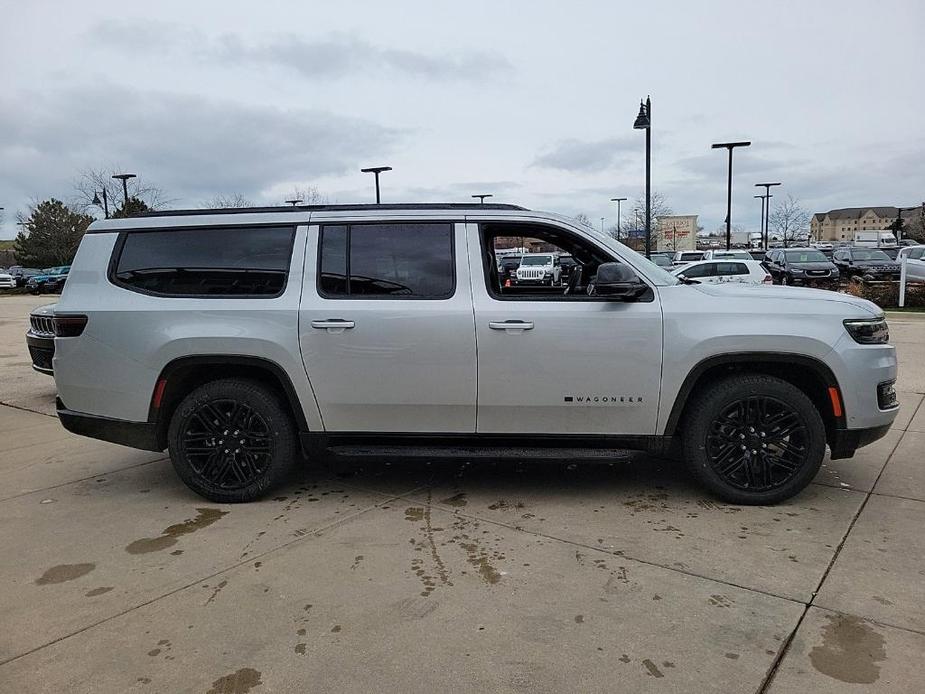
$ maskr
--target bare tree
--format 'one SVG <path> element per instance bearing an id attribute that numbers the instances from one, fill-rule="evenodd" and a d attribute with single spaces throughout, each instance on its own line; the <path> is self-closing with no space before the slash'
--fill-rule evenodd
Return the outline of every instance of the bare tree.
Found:
<path id="1" fill-rule="evenodd" d="M 111 215 L 124 205 L 124 195 L 121 182 L 113 179 L 112 175 L 125 170 L 123 169 L 92 169 L 88 168 L 80 172 L 74 182 L 75 195 L 71 206 L 83 213 L 98 213 L 102 208 L 92 201 L 97 197 L 102 200 L 104 190 Z M 138 177 L 127 181 L 129 199 L 134 198 L 142 202 L 150 209 L 158 209 L 169 203 L 162 189 Z"/>
<path id="2" fill-rule="evenodd" d="M 810 214 L 803 208 L 798 199 L 789 193 L 786 199 L 774 206 L 768 219 L 770 228 L 776 231 L 781 237 L 784 247 L 788 247 L 792 242 L 804 236 L 810 222 Z"/>
<path id="3" fill-rule="evenodd" d="M 590 219 L 585 213 L 580 213 L 574 217 L 575 221 L 584 226 L 594 228 Z"/>
<path id="4" fill-rule="evenodd" d="M 255 206 L 243 193 L 235 193 L 233 194 L 218 194 L 202 203 L 202 207 L 208 209 L 247 208 Z"/>
<path id="5" fill-rule="evenodd" d="M 653 250 L 657 247 L 659 236 L 657 218 L 672 215 L 673 211 L 669 204 L 665 195 L 658 191 L 652 191 L 650 203 L 651 235 L 651 245 Z M 616 240 L 623 241 L 627 240 L 629 229 L 641 230 L 645 228 L 645 197 L 641 196 L 633 201 L 633 203 L 623 215 L 622 224 L 624 238 Z"/>

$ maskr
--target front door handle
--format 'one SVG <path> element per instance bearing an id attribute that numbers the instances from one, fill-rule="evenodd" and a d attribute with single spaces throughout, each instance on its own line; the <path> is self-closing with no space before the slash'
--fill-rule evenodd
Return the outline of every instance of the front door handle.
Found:
<path id="1" fill-rule="evenodd" d="M 338 334 L 347 329 L 351 329 L 355 328 L 355 322 L 341 319 L 328 319 L 326 320 L 313 320 L 311 323 L 312 327 L 316 329 L 325 329 L 332 334 Z"/>
<path id="2" fill-rule="evenodd" d="M 510 320 L 504 321 L 490 321 L 489 324 L 490 329 L 517 332 L 534 329 L 534 324 L 532 321 Z"/>

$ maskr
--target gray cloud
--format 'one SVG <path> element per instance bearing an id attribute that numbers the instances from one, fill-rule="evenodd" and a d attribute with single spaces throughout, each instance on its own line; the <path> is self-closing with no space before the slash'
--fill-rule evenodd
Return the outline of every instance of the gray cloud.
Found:
<path id="1" fill-rule="evenodd" d="M 505 58 L 497 54 L 481 52 L 435 55 L 404 49 L 382 47 L 356 37 L 339 34 L 320 39 L 307 39 L 294 34 L 279 34 L 246 41 L 240 34 L 224 33 L 214 38 L 191 28 L 170 23 L 117 20 L 104 20 L 90 29 L 88 38 L 97 46 L 124 51 L 158 53 L 176 53 L 224 65 L 231 63 L 243 66 L 266 67 L 278 66 L 294 71 L 306 79 L 330 79 L 361 73 L 393 72 L 427 80 L 475 80 L 490 72 L 495 75 L 510 71 L 511 65 Z"/>
<path id="2" fill-rule="evenodd" d="M 66 184 L 78 170 L 121 162 L 165 188 L 168 196 L 194 201 L 216 193 L 233 191 L 255 196 L 275 184 L 291 181 L 308 181 L 320 176 L 344 174 L 369 160 L 392 152 L 404 134 L 400 131 L 358 118 L 317 110 L 281 109 L 213 100 L 197 96 L 138 91 L 119 87 L 62 90 L 47 94 L 33 92 L 0 96 L 0 157 L 7 163 L 0 172 L 0 189 L 18 191 L 25 196 L 66 196 L 70 188 Z"/>
<path id="3" fill-rule="evenodd" d="M 543 153 L 537 156 L 531 165 L 535 167 L 547 168 L 577 173 L 579 172 L 590 173 L 599 172 L 617 166 L 625 161 L 624 154 L 630 152 L 638 155 L 639 147 L 638 138 L 609 138 L 596 141 L 584 141 L 576 139 L 566 139 L 560 141 Z"/>

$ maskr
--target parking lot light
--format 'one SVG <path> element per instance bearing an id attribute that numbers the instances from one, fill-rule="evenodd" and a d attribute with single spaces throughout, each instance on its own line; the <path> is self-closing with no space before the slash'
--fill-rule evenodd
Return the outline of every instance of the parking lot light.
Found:
<path id="1" fill-rule="evenodd" d="M 362 168 L 360 172 L 367 173 L 373 173 L 375 177 L 376 203 L 378 206 L 380 203 L 380 194 L 379 177 L 380 173 L 387 171 L 391 171 L 393 167 L 387 166 L 381 166 L 379 167 L 374 167 Z"/>
<path id="2" fill-rule="evenodd" d="M 741 141 L 737 142 L 733 142 L 715 143 L 711 145 L 713 149 L 727 148 L 728 152 L 728 168 L 727 191 L 727 213 L 725 222 L 726 224 L 726 250 L 730 250 L 731 246 L 731 204 L 732 182 L 732 170 L 733 150 L 738 147 L 745 147 L 750 146 L 751 141 Z"/>
<path id="3" fill-rule="evenodd" d="M 113 179 L 121 180 L 123 189 L 124 196 L 124 200 L 123 207 L 127 206 L 128 199 L 127 184 L 127 180 L 138 177 L 137 175 L 132 173 L 121 173 L 119 174 L 111 175 Z"/>
<path id="4" fill-rule="evenodd" d="M 478 198 L 480 203 L 480 204 L 484 204 L 485 198 L 489 198 L 494 196 L 491 194 L 474 194 L 470 197 L 474 198 Z"/>
<path id="5" fill-rule="evenodd" d="M 762 230 L 761 228 L 764 247 L 767 248 L 769 243 L 769 226 L 770 204 L 770 197 L 774 197 L 770 193 L 770 187 L 779 186 L 783 184 L 779 182 L 771 182 L 767 183 L 759 183 L 755 184 L 755 187 L 765 187 L 765 199 Z"/>
<path id="6" fill-rule="evenodd" d="M 648 96 L 646 101 L 640 103 L 640 110 L 633 125 L 633 129 L 644 129 L 646 133 L 646 156 L 645 175 L 646 179 L 645 192 L 646 201 L 645 228 L 645 255 L 647 259 L 651 259 L 651 136 L 651 100 Z"/>
<path id="7" fill-rule="evenodd" d="M 611 198 L 611 201 L 617 202 L 617 240 L 620 241 L 621 231 L 621 202 L 628 199 L 625 197 L 619 197 L 615 198 Z"/>

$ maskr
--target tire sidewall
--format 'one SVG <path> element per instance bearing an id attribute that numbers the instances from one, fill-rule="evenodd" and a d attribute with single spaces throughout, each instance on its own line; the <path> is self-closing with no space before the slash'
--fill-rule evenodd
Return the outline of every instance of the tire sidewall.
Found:
<path id="1" fill-rule="evenodd" d="M 819 413 L 808 397 L 793 385 L 774 377 L 755 375 L 732 376 L 711 386 L 697 402 L 693 415 L 686 424 L 684 439 L 685 458 L 690 469 L 711 492 L 731 503 L 754 505 L 772 504 L 794 496 L 809 484 L 819 471 L 826 449 L 825 425 Z M 805 425 L 807 433 L 807 452 L 803 466 L 795 476 L 779 487 L 764 492 L 752 492 L 734 487 L 720 477 L 711 466 L 706 450 L 706 441 L 710 425 L 717 414 L 738 400 L 755 395 L 776 398 L 793 408 Z"/>
<path id="2" fill-rule="evenodd" d="M 199 387 L 184 398 L 174 411 L 168 430 L 168 444 L 171 461 L 180 479 L 196 493 L 212 501 L 223 503 L 235 503 L 251 501 L 261 497 L 285 479 L 296 457 L 295 427 L 289 414 L 272 391 L 258 382 L 235 379 L 229 379 L 208 383 Z M 203 404 L 222 399 L 234 399 L 245 403 L 259 413 L 266 423 L 270 433 L 271 449 L 271 461 L 265 472 L 247 486 L 231 490 L 222 488 L 203 478 L 192 469 L 182 452 L 181 437 L 188 421 L 195 410 Z"/>

